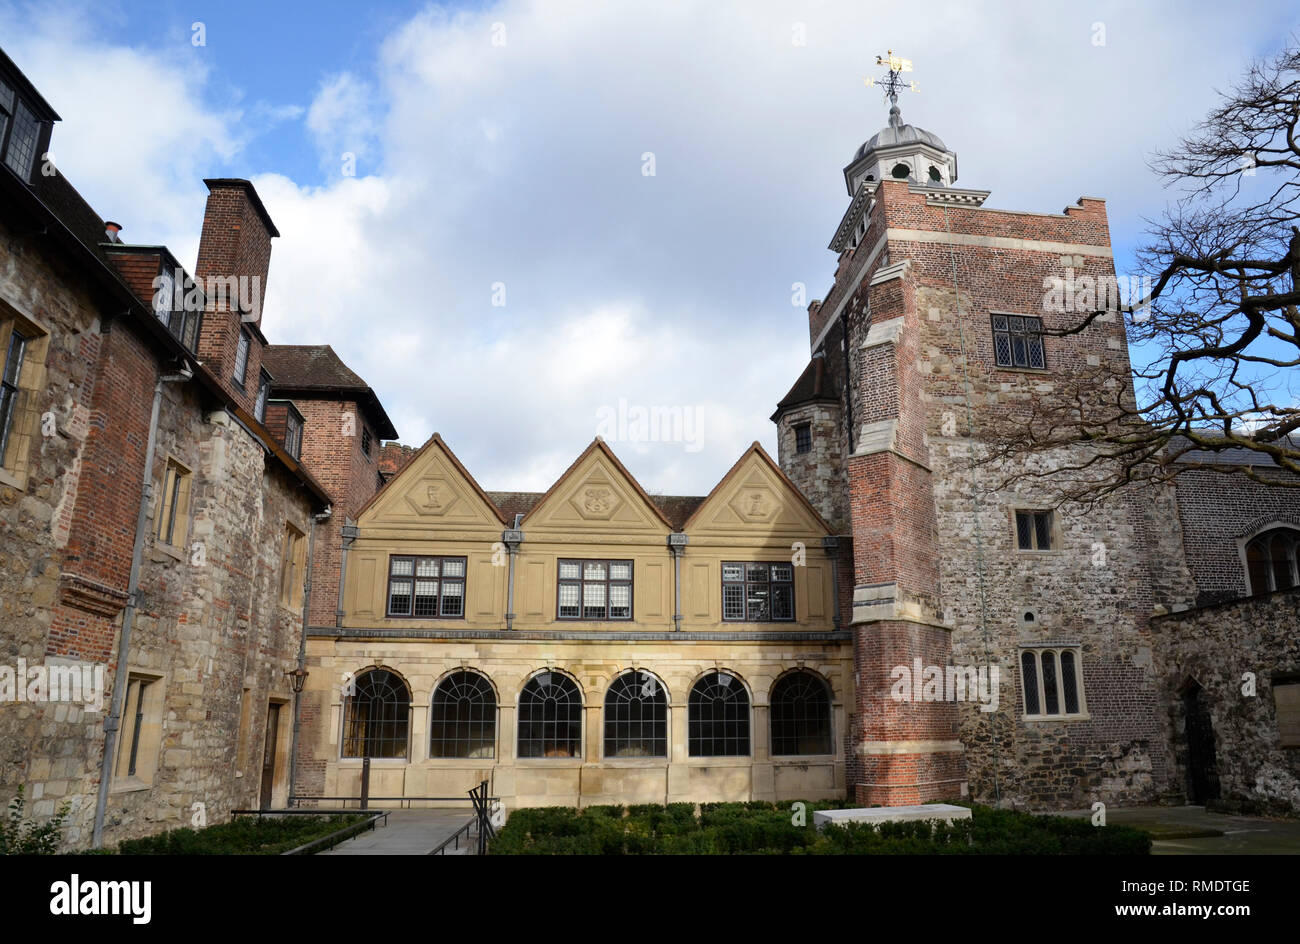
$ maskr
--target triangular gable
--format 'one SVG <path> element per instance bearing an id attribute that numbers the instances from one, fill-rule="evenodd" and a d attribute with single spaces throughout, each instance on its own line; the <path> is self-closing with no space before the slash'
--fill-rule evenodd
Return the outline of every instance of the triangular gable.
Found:
<path id="1" fill-rule="evenodd" d="M 522 528 L 542 528 L 627 531 L 631 530 L 672 531 L 672 525 L 601 438 L 597 437 L 559 478 L 523 519 Z"/>
<path id="2" fill-rule="evenodd" d="M 444 525 L 462 527 L 481 525 L 499 526 L 506 524 L 505 517 L 436 432 L 412 457 L 400 471 L 364 505 L 357 516 L 359 526 L 415 524 L 425 527 Z"/>
<path id="3" fill-rule="evenodd" d="M 682 531 L 765 534 L 806 534 L 813 532 L 827 535 L 832 533 L 830 526 L 758 443 L 754 442 L 726 474 L 684 524 Z"/>

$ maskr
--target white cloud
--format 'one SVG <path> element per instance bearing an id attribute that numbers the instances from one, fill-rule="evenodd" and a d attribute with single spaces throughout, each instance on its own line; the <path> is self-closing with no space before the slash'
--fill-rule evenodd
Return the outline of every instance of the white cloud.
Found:
<path id="1" fill-rule="evenodd" d="M 889 9 L 854 3 L 586 4 L 513 0 L 472 11 L 425 10 L 391 31 L 370 63 L 324 75 L 302 121 L 302 146 L 320 152 L 323 179 L 299 180 L 240 166 L 248 109 L 213 99 L 201 60 L 104 45 L 54 26 L 24 43 L 23 66 L 64 114 L 55 152 L 96 208 L 127 223 L 131 239 L 169 240 L 182 259 L 192 259 L 212 157 L 234 176 L 252 176 L 282 235 L 274 249 L 263 328 L 274 342 L 328 343 L 378 390 L 406 443 L 439 430 L 486 488 L 545 489 L 594 436 L 601 405 L 702 406 L 703 450 L 687 453 L 680 443 L 612 444 L 648 490 L 703 494 L 755 438 L 775 451 L 770 412 L 808 360 L 806 314 L 790 304 L 790 283 L 805 282 L 811 299 L 829 288 L 835 260 L 825 248 L 847 200 L 840 170 L 861 142 L 885 122 L 886 108 L 861 82 L 888 43 L 914 59 L 922 94 L 904 96 L 903 116 L 939 134 L 960 155 L 961 185 L 993 190 L 992 206 L 1055 213 L 1082 193 L 1106 196 L 1117 240 L 1165 199 L 1143 159 L 1198 118 L 1255 48 L 1277 41 L 1268 24 L 1209 8 L 1097 3 L 1078 16 L 1026 3 L 987 7 L 955 2 Z M 104 64 L 115 81 L 59 68 L 72 57 Z M 357 177 L 340 176 L 340 154 L 358 154 Z M 292 119 L 294 105 L 262 114 L 264 122 Z M 657 174 L 643 177 L 640 156 L 654 151 Z M 1095 21 L 1106 22 L 1106 46 L 1092 45 Z M 507 306 L 490 304 L 496 282 L 506 285 Z M 492 44 L 496 23 L 505 24 L 505 46 Z M 808 44 L 793 45 L 800 23 Z"/>

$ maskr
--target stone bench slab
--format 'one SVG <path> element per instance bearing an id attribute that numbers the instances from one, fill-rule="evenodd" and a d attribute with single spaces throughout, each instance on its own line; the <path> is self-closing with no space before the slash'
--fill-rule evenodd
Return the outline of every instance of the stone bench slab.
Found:
<path id="1" fill-rule="evenodd" d="M 842 825 L 849 822 L 875 824 L 886 822 L 938 820 L 951 824 L 956 820 L 971 819 L 971 809 L 950 804 L 930 804 L 926 805 L 840 809 L 813 812 L 813 823 L 818 829 L 828 824 Z"/>

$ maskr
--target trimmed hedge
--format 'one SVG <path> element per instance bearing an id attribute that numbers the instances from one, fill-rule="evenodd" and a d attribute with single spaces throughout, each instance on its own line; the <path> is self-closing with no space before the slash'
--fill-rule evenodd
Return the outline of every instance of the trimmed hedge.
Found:
<path id="1" fill-rule="evenodd" d="M 277 855 L 358 822 L 366 817 L 358 814 L 338 814 L 329 816 L 241 817 L 230 822 L 200 829 L 184 828 L 173 829 L 153 836 L 121 842 L 118 847 L 119 854 L 128 855 Z"/>
<path id="2" fill-rule="evenodd" d="M 490 854 L 571 854 L 594 855 L 664 854 L 810 854 L 814 855 L 881 854 L 1145 855 L 1150 853 L 1151 837 L 1143 831 L 1123 826 L 1093 827 L 1088 820 L 1027 814 L 972 805 L 972 818 L 949 825 L 938 821 L 829 826 L 821 831 L 812 826 L 813 810 L 845 807 L 844 803 L 806 803 L 807 826 L 793 826 L 790 805 L 753 802 L 703 804 L 697 817 L 691 804 L 588 807 L 585 811 L 566 807 L 526 808 L 515 811 L 490 845 Z"/>

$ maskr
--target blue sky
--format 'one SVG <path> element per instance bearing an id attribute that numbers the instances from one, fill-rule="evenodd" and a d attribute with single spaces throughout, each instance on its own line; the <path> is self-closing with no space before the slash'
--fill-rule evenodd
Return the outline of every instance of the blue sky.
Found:
<path id="1" fill-rule="evenodd" d="M 123 222 L 126 241 L 167 243 L 187 265 L 195 259 L 207 175 L 252 178 L 283 235 L 274 245 L 263 328 L 273 343 L 328 343 L 379 392 L 406 443 L 439 431 L 486 488 L 545 489 L 598 431 L 601 416 L 626 405 L 699 411 L 694 442 L 611 443 L 648 490 L 704 494 L 755 438 L 775 454 L 771 412 L 809 356 L 805 311 L 791 304 L 792 283 L 821 298 L 836 264 L 826 246 L 848 201 L 840 169 L 887 117 L 878 93 L 862 87 L 877 54 L 893 47 L 914 60 L 921 93 L 904 98 L 904 118 L 937 133 L 959 154 L 960 186 L 992 190 L 989 207 L 1057 213 L 1081 194 L 1106 197 L 1120 273 L 1147 217 L 1157 216 L 1167 197 L 1145 160 L 1196 122 L 1252 57 L 1273 52 L 1296 24 L 1282 2 L 1231 10 L 1213 3 L 929 3 L 925 7 L 855 2 L 566 3 L 512 1 L 461 5 L 411 3 L 0 3 L 0 42 L 63 116 L 51 144 L 58 165 L 103 216 Z M 655 154 L 655 176 L 642 174 L 644 153 Z M 192 44 L 194 22 L 203 23 L 205 45 Z"/>

